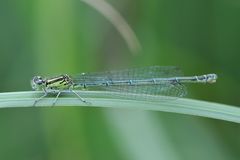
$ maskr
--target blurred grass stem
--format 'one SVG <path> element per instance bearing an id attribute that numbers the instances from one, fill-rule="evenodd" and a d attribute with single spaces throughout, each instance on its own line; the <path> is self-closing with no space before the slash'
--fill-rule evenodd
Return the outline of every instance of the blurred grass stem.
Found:
<path id="1" fill-rule="evenodd" d="M 127 44 L 132 53 L 137 53 L 141 50 L 141 46 L 139 41 L 137 37 L 134 32 L 129 25 L 117 10 L 107 2 L 104 0 L 81 0 L 98 11 L 99 12 L 107 19 L 111 22 L 123 38 Z"/>

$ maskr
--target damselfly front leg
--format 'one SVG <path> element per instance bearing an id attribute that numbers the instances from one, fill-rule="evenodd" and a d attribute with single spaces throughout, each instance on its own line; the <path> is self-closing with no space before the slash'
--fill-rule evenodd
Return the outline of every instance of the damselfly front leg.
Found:
<path id="1" fill-rule="evenodd" d="M 34 106 L 41 100 L 49 94 L 44 90 L 44 95 L 40 97 L 35 100 L 33 106 Z"/>

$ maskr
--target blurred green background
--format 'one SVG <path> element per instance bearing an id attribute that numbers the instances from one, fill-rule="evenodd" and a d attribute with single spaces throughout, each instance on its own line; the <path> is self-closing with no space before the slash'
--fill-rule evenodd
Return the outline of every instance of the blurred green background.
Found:
<path id="1" fill-rule="evenodd" d="M 153 0 L 149 1 L 143 0 L 108 0 L 123 16 L 134 30 L 142 45 L 142 51 L 137 54 L 132 54 L 123 39 L 113 26 L 100 14 L 92 8 L 78 0 L 9 0 L 0 0 L 0 73 L 1 77 L 0 92 L 31 90 L 29 82 L 33 75 L 55 75 L 59 73 L 78 73 L 88 71 L 99 71 L 121 67 L 136 67 L 156 65 L 172 65 L 181 67 L 186 75 L 192 75 L 208 73 L 218 73 L 219 79 L 215 85 L 188 85 L 189 92 L 188 97 L 198 99 L 239 106 L 240 75 L 239 71 L 240 47 L 240 1 L 236 0 Z M 58 108 L 36 108 L 0 109 L 0 159 L 9 160 L 13 159 L 24 160 L 28 159 L 35 160 L 45 159 L 50 160 L 76 159 L 93 160 L 123 159 L 128 160 L 154 160 L 158 159 L 169 160 L 214 160 L 240 160 L 240 125 L 233 123 L 210 119 L 170 113 L 120 109 L 107 109 L 82 107 L 60 107 Z"/>

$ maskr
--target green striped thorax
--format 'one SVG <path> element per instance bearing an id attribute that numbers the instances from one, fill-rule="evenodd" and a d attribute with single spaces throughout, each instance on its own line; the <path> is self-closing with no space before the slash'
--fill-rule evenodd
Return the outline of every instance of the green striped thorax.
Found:
<path id="1" fill-rule="evenodd" d="M 40 76 L 35 76 L 31 81 L 31 85 L 33 90 L 39 91 L 43 90 L 45 91 L 64 90 L 68 89 L 73 86 L 73 83 L 71 78 L 66 74 L 64 75 L 62 75 L 50 78 L 44 78 Z"/>

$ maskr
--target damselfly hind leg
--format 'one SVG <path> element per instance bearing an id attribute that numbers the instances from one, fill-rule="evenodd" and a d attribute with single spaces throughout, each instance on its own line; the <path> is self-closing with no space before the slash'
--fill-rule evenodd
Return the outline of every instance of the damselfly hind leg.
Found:
<path id="1" fill-rule="evenodd" d="M 90 105 L 92 103 L 88 102 L 77 93 L 73 90 L 69 90 L 73 93 L 83 102 Z"/>

